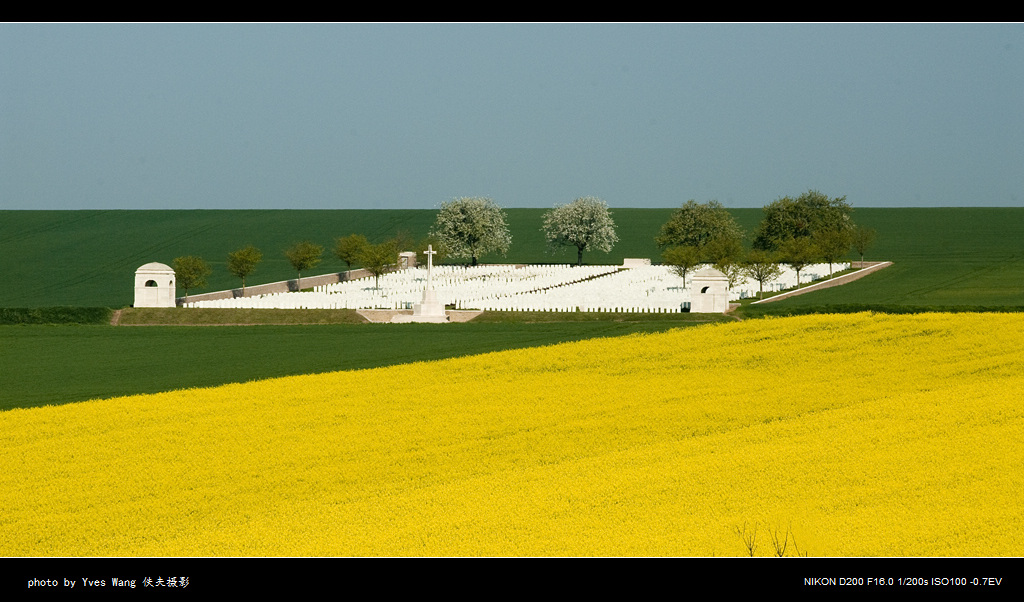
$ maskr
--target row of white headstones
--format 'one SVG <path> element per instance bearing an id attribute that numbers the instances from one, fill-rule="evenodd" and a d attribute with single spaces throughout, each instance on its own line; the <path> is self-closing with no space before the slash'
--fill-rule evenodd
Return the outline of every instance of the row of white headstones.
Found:
<path id="1" fill-rule="evenodd" d="M 190 302 L 187 307 L 227 308 L 410 309 L 422 300 L 425 289 L 434 291 L 438 303 L 461 309 L 528 311 L 578 311 L 679 312 L 688 308 L 695 294 L 689 274 L 686 283 L 667 266 L 649 266 L 626 268 L 619 266 L 526 265 L 487 265 L 474 267 L 440 266 L 407 268 L 381 276 L 377 286 L 373 277 L 316 287 L 311 292 L 292 292 L 228 299 Z M 729 300 L 733 301 L 758 295 L 759 283 L 745 277 L 729 291 Z M 777 291 L 797 286 L 797 276 L 794 270 L 785 267 L 780 277 L 765 285 L 765 291 Z M 828 264 L 816 264 L 801 269 L 800 283 L 819 279 L 830 272 Z M 847 269 L 850 264 L 833 264 L 832 269 L 836 271 Z M 701 266 L 689 273 L 694 274 L 705 266 Z"/>

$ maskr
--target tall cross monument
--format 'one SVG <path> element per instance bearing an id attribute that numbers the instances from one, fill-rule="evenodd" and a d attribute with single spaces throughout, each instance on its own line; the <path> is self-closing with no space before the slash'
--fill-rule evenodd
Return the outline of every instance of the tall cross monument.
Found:
<path id="1" fill-rule="evenodd" d="M 427 256 L 427 282 L 425 291 L 429 291 L 432 290 L 432 256 L 438 252 L 432 250 L 432 244 L 428 244 L 428 250 L 424 252 Z M 423 300 L 426 300 L 425 296 Z"/>
<path id="2" fill-rule="evenodd" d="M 397 315 L 392 318 L 392 322 L 448 322 L 449 319 L 445 311 L 444 305 L 438 302 L 436 293 L 432 286 L 432 258 L 437 252 L 432 249 L 432 245 L 428 245 L 428 250 L 424 252 L 427 256 L 427 279 L 421 303 L 413 305 L 413 315 L 403 314 Z"/>

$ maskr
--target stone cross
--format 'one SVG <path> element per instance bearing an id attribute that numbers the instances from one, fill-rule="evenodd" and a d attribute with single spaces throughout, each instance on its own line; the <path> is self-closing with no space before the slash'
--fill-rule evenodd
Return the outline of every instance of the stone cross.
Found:
<path id="1" fill-rule="evenodd" d="M 427 283 L 426 287 L 429 291 L 432 287 L 431 285 L 432 271 L 432 256 L 438 252 L 432 250 L 432 245 L 428 245 L 428 250 L 424 252 L 427 256 L 427 268 L 428 266 Z"/>

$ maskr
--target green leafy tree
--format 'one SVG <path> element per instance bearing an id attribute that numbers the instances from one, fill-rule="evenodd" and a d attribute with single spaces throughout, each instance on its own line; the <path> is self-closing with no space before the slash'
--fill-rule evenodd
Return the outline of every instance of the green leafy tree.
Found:
<path id="1" fill-rule="evenodd" d="M 704 246 L 702 254 L 703 261 L 709 262 L 727 277 L 729 289 L 734 288 L 742 277 L 742 269 L 740 264 L 742 260 L 744 251 L 740 239 L 728 236 L 724 236 L 713 239 Z"/>
<path id="2" fill-rule="evenodd" d="M 866 250 L 871 247 L 876 237 L 876 231 L 865 227 L 856 227 L 853 231 L 851 237 L 851 241 L 853 248 L 857 251 L 860 256 L 863 265 Z"/>
<path id="3" fill-rule="evenodd" d="M 615 232 L 615 225 L 605 202 L 595 197 L 584 197 L 575 199 L 572 203 L 557 206 L 544 214 L 542 230 L 545 234 L 550 252 L 556 252 L 567 247 L 575 247 L 577 251 L 577 265 L 582 265 L 583 251 L 591 249 L 607 253 L 611 251 L 615 243 L 619 240 Z"/>
<path id="4" fill-rule="evenodd" d="M 655 239 L 656 244 L 663 249 L 679 246 L 690 246 L 701 250 L 714 240 L 733 241 L 742 244 L 743 232 L 727 209 L 715 200 L 700 204 L 693 200 L 689 200 L 672 214 L 668 222 L 663 225 Z"/>
<path id="5" fill-rule="evenodd" d="M 228 254 L 227 268 L 234 275 L 242 279 L 242 296 L 245 297 L 245 280 L 255 269 L 258 264 L 262 259 L 262 255 L 261 251 L 252 245 L 248 246 Z"/>
<path id="6" fill-rule="evenodd" d="M 209 264 L 199 257 L 195 256 L 176 257 L 173 261 L 173 267 L 176 277 L 177 285 L 182 287 L 185 292 L 185 301 L 188 302 L 188 291 L 192 289 L 199 288 L 206 286 L 206 279 L 212 272 Z"/>
<path id="7" fill-rule="evenodd" d="M 717 265 L 731 265 L 738 264 L 742 259 L 744 254 L 744 250 L 740 239 L 728 236 L 714 238 L 702 248 L 702 260 Z"/>
<path id="8" fill-rule="evenodd" d="M 506 254 L 511 243 L 511 234 L 508 228 L 504 211 L 490 198 L 474 198 L 462 197 L 442 204 L 440 210 L 430 234 L 440 240 L 447 249 L 451 257 L 471 259 L 472 265 L 477 265 L 479 255 L 491 252 Z"/>
<path id="9" fill-rule="evenodd" d="M 782 262 L 788 265 L 797 272 L 797 287 L 800 287 L 800 273 L 803 268 L 814 263 L 820 256 L 816 248 L 809 237 L 801 237 L 799 238 L 794 238 L 784 241 L 780 247 L 779 253 Z"/>
<path id="10" fill-rule="evenodd" d="M 781 198 L 763 208 L 763 218 L 754 234 L 753 247 L 758 249 L 772 251 L 779 250 L 785 241 L 795 238 L 810 238 L 815 232 L 829 230 L 847 231 L 853 229 L 852 209 L 843 197 L 830 198 L 822 193 L 811 190 L 794 199 L 787 197 Z"/>
<path id="11" fill-rule="evenodd" d="M 364 248 L 370 244 L 366 237 L 360 234 L 352 234 L 345 237 L 336 239 L 335 243 L 334 252 L 335 256 L 346 264 L 348 270 L 351 271 L 353 262 L 357 264 Z"/>
<path id="12" fill-rule="evenodd" d="M 365 270 L 369 271 L 375 278 L 375 288 L 379 288 L 379 278 L 397 264 L 397 248 L 394 240 L 390 240 L 379 244 L 368 244 L 364 247 L 360 256 L 359 260 Z"/>
<path id="13" fill-rule="evenodd" d="M 835 229 L 823 229 L 815 231 L 811 238 L 813 243 L 816 247 L 821 258 L 825 260 L 829 265 L 830 270 L 829 275 L 832 276 L 832 267 L 833 263 L 837 262 L 848 254 L 851 247 L 853 230 Z"/>
<path id="14" fill-rule="evenodd" d="M 759 298 L 763 299 L 763 288 L 765 283 L 770 282 L 778 278 L 782 275 L 782 269 L 774 255 L 764 250 L 754 249 L 748 254 L 746 259 L 743 264 L 744 274 L 759 283 Z"/>
<path id="15" fill-rule="evenodd" d="M 686 288 L 686 276 L 688 272 L 701 263 L 701 254 L 700 250 L 692 246 L 676 246 L 665 250 L 662 254 L 663 264 L 671 266 L 673 271 L 683 279 L 683 288 Z"/>
<path id="16" fill-rule="evenodd" d="M 284 252 L 287 259 L 298 274 L 296 285 L 297 290 L 301 290 L 301 272 L 306 271 L 318 265 L 322 261 L 323 247 L 308 241 L 303 241 L 294 244 Z"/>

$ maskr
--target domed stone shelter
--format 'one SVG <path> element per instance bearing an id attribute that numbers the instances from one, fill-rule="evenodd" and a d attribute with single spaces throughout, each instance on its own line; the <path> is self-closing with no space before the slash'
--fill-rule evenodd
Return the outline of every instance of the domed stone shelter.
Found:
<path id="1" fill-rule="evenodd" d="M 724 273 L 708 266 L 696 272 L 693 276 L 691 282 L 691 313 L 723 313 L 729 309 L 728 279 Z"/>
<path id="2" fill-rule="evenodd" d="M 134 307 L 176 307 L 176 294 L 175 271 L 169 266 L 158 262 L 152 262 L 139 267 L 135 273 L 135 294 Z"/>

